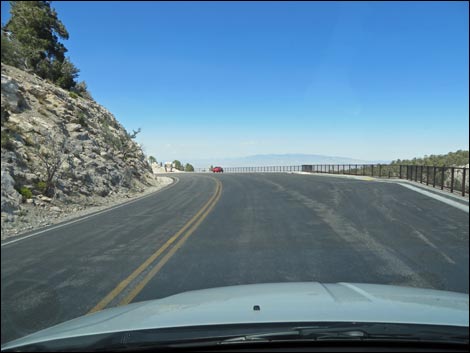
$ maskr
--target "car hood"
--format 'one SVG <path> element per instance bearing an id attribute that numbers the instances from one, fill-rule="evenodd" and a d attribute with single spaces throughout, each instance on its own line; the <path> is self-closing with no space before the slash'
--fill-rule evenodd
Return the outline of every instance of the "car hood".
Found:
<path id="1" fill-rule="evenodd" d="M 164 298 L 108 309 L 71 320 L 6 344 L 2 349 L 52 340 L 104 333 L 157 328 L 167 328 L 227 324 L 309 322 L 355 322 L 400 323 L 463 326 L 469 326 L 469 294 L 444 291 L 386 285 L 347 283 L 326 284 L 315 282 L 301 282 L 299 283 L 276 283 L 233 286 L 185 292 Z M 259 310 L 254 310 L 254 306 L 259 306 Z"/>

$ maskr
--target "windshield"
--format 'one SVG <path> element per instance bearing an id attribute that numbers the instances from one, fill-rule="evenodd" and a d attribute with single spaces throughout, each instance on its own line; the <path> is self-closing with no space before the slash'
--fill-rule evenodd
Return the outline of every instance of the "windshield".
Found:
<path id="1" fill-rule="evenodd" d="M 468 328 L 469 258 L 469 98 L 468 2 L 96 2 L 2 1 L 1 108 L 1 344 L 36 333 L 28 342 L 143 330 L 220 325 L 288 324 L 284 326 L 223 334 L 232 338 L 263 334 L 292 338 L 292 329 L 317 323 L 399 324 L 427 339 L 431 336 L 412 326 Z M 356 326 L 342 333 L 326 332 L 327 338 L 341 339 L 373 334 Z M 452 341 L 448 331 L 431 334 Z"/>

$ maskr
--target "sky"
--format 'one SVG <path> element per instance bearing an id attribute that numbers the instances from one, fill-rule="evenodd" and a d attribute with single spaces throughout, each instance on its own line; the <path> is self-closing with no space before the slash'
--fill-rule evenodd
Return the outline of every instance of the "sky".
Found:
<path id="1" fill-rule="evenodd" d="M 112 112 L 128 131 L 143 129 L 137 138 L 147 155 L 155 156 L 158 161 L 179 159 L 185 162 L 201 158 L 230 158 L 258 154 L 277 154 L 298 153 L 348 157 L 366 160 L 386 160 L 411 158 L 469 148 L 469 6 L 467 2 L 129 2 L 67 2 L 51 2 L 71 36 L 65 43 L 72 62 L 81 70 L 79 80 L 85 80 L 95 100 Z M 7 23 L 9 4 L 2 1 L 2 23 Z"/>

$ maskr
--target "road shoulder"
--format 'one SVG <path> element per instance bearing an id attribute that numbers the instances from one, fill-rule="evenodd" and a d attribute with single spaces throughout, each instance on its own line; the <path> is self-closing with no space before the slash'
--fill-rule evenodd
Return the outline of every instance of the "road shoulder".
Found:
<path id="1" fill-rule="evenodd" d="M 136 193 L 132 195 L 124 195 L 119 198 L 111 200 L 103 204 L 94 206 L 87 207 L 76 212 L 64 214 L 60 217 L 49 219 L 49 223 L 45 224 L 41 224 L 31 225 L 27 228 L 16 232 L 6 232 L 2 230 L 2 235 L 1 246 L 7 245 L 45 232 L 49 230 L 58 228 L 87 219 L 96 215 L 124 206 L 155 194 L 177 184 L 179 179 L 176 177 L 168 177 L 159 177 L 162 182 L 157 185 L 151 186 L 140 193 Z"/>

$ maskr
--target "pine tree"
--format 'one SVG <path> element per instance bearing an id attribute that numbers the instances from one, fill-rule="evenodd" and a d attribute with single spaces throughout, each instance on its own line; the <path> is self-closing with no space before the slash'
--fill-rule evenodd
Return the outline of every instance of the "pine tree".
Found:
<path id="1" fill-rule="evenodd" d="M 75 86 L 75 79 L 80 71 L 72 64 L 70 60 L 65 58 L 66 48 L 59 40 L 59 38 L 65 40 L 69 39 L 69 34 L 64 25 L 59 19 L 56 11 L 51 6 L 49 1 L 10 1 L 10 9 L 11 17 L 4 29 L 10 34 L 10 41 L 21 44 L 22 65 L 24 69 L 34 72 L 43 78 L 48 79 L 63 88 L 69 89 Z"/>

